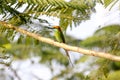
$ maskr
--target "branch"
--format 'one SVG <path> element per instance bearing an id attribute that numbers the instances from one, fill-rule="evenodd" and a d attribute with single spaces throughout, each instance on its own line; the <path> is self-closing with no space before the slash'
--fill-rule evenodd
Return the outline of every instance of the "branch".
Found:
<path id="1" fill-rule="evenodd" d="M 3 64 L 7 67 L 14 73 L 15 77 L 19 80 L 21 80 L 20 76 L 18 75 L 17 70 L 13 69 L 12 66 L 9 65 L 12 63 L 8 63 L 0 61 L 0 64 Z"/>
<path id="2" fill-rule="evenodd" d="M 63 48 L 67 50 L 77 52 L 82 54 L 94 56 L 104 58 L 111 60 L 118 61 L 120 61 L 120 56 L 116 56 L 109 53 L 99 52 L 91 50 L 84 49 L 79 47 L 66 45 L 67 44 L 57 42 L 48 38 L 43 37 L 37 34 L 29 32 L 23 29 L 12 25 L 2 21 L 0 21 L 0 25 L 1 25 L 7 28 L 16 30 L 17 31 L 21 33 L 34 38 L 42 42 L 46 43 L 59 47 Z"/>
<path id="3" fill-rule="evenodd" d="M 10 65 L 9 68 L 10 69 L 12 69 L 10 70 L 14 73 L 15 77 L 19 80 L 22 80 L 19 75 L 18 76 L 17 70 L 13 69 Z"/>

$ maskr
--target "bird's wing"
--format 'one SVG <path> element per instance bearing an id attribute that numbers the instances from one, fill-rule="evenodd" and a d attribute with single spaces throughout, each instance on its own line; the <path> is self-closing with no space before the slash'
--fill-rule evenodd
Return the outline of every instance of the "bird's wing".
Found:
<path id="1" fill-rule="evenodd" d="M 62 42 L 65 43 L 65 39 L 62 31 L 60 29 L 59 32 L 60 30 L 60 35 L 62 39 Z"/>

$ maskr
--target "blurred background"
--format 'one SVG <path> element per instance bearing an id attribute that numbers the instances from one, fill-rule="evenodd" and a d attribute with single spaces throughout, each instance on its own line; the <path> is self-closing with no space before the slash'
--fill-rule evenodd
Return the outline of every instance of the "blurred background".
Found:
<path id="1" fill-rule="evenodd" d="M 77 46 L 82 48 L 87 49 L 103 52 L 107 52 L 119 56 L 120 54 L 120 0 L 3 0 L 5 1 L 0 0 L 0 20 L 24 29 L 30 32 L 35 33 L 48 38 L 55 40 L 54 35 L 54 31 L 47 28 L 55 25 L 59 25 L 62 29 L 66 40 L 66 44 L 73 46 Z M 71 66 L 67 57 L 63 49 L 46 43 L 41 42 L 33 38 L 20 33 L 14 30 L 5 28 L 0 22 L 0 80 L 115 80 L 119 80 L 120 70 L 120 63 L 113 61 L 101 58 L 85 55 L 75 52 L 69 51 L 72 62 L 74 65 L 74 67 Z"/>

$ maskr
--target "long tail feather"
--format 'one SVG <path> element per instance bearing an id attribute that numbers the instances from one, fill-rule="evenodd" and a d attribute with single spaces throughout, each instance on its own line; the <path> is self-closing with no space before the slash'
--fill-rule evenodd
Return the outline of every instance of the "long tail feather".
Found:
<path id="1" fill-rule="evenodd" d="M 71 64 L 73 68 L 74 66 L 72 62 L 69 54 L 67 50 L 65 49 L 64 49 L 68 58 L 70 63 L 71 63 Z"/>

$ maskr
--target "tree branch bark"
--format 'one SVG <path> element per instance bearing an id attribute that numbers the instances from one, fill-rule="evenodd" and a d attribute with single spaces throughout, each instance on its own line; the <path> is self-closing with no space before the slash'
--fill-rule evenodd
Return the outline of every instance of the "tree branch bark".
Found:
<path id="1" fill-rule="evenodd" d="M 9 29 L 13 29 L 21 33 L 34 38 L 42 42 L 44 42 L 55 46 L 63 48 L 69 51 L 72 51 L 87 55 L 89 55 L 99 57 L 109 59 L 109 60 L 120 61 L 120 56 L 116 56 L 109 53 L 99 52 L 91 50 L 84 49 L 79 47 L 67 45 L 66 44 L 57 42 L 48 38 L 43 37 L 37 34 L 29 32 L 23 29 L 12 25 L 2 21 L 0 21 L 0 25 L 1 25 Z"/>

